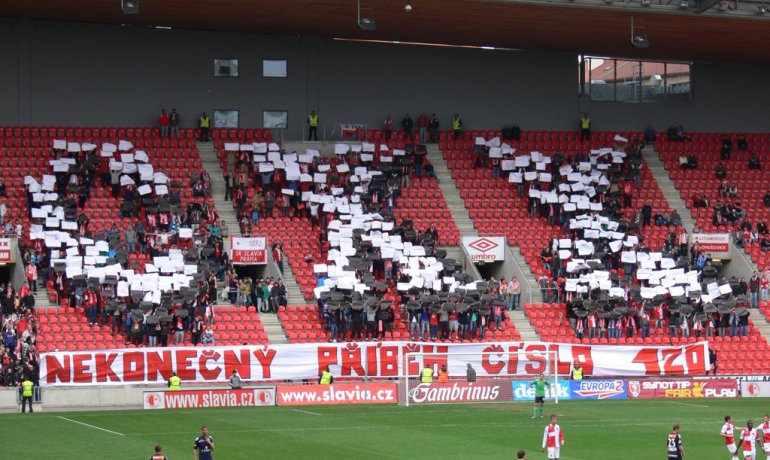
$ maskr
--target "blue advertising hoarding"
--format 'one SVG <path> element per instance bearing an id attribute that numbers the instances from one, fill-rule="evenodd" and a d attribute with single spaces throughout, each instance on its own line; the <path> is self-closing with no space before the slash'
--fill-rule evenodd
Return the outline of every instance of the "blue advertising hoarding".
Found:
<path id="1" fill-rule="evenodd" d="M 569 381 L 570 391 L 572 399 L 627 399 L 628 395 L 627 382 L 622 379 L 597 379 L 593 380 Z"/>
<path id="2" fill-rule="evenodd" d="M 513 399 L 516 401 L 534 401 L 535 397 L 535 388 L 530 386 L 532 380 L 516 380 L 512 382 L 512 387 Z M 570 394 L 570 381 L 562 380 L 558 380 L 558 399 L 571 399 Z M 554 387 L 553 380 L 549 380 L 550 387 L 546 387 L 546 399 L 553 399 L 554 397 L 553 393 Z"/>

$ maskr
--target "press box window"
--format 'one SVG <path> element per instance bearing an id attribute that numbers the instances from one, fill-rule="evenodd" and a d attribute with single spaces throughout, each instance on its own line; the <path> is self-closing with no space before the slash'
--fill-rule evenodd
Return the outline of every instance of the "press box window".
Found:
<path id="1" fill-rule="evenodd" d="M 288 128 L 288 111 L 277 111 L 273 110 L 271 111 L 263 111 L 263 128 Z"/>
<path id="2" fill-rule="evenodd" d="M 239 77 L 239 63 L 238 59 L 214 59 L 214 77 Z"/>
<path id="3" fill-rule="evenodd" d="M 287 60 L 263 60 L 263 77 L 276 78 L 287 78 Z"/>
<path id="4" fill-rule="evenodd" d="M 219 128 L 239 128 L 239 110 L 214 110 L 214 127 Z"/>

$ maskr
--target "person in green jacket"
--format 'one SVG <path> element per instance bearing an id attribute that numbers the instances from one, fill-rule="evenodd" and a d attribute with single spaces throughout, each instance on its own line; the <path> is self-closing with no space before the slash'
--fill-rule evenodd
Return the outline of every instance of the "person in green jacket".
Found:
<path id="1" fill-rule="evenodd" d="M 269 303 L 270 301 L 270 290 L 267 282 L 266 282 L 262 284 L 262 312 L 270 312 L 271 310 Z"/>
<path id="2" fill-rule="evenodd" d="M 541 419 L 543 417 L 545 394 L 546 386 L 550 389 L 550 385 L 548 381 L 544 379 L 544 374 L 540 374 L 537 379 L 533 380 L 530 384 L 530 387 L 535 387 L 535 404 L 533 408 L 533 414 L 532 419 L 536 418 L 535 417 L 538 412 Z"/>

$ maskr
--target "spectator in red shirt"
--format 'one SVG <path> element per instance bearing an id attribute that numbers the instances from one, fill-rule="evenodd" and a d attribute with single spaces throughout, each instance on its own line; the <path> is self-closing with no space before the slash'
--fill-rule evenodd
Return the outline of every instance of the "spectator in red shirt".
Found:
<path id="1" fill-rule="evenodd" d="M 161 137 L 168 137 L 169 131 L 170 122 L 170 118 L 168 114 L 165 109 L 162 109 L 159 119 L 159 121 L 161 132 Z"/>
<path id="2" fill-rule="evenodd" d="M 429 119 L 425 113 L 423 113 L 418 117 L 419 137 L 420 144 L 426 144 L 426 136 L 429 123 Z"/>
<path id="3" fill-rule="evenodd" d="M 438 312 L 432 312 L 429 319 L 430 329 L 430 336 L 431 340 L 436 340 L 438 336 L 439 316 Z"/>

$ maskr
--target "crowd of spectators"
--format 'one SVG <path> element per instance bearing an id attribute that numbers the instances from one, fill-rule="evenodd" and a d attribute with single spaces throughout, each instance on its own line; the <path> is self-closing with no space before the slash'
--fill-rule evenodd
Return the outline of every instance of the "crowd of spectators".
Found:
<path id="1" fill-rule="evenodd" d="M 386 289 L 382 298 L 385 304 L 380 307 L 356 309 L 350 306 L 334 310 L 322 309 L 330 341 L 365 340 L 384 340 L 387 334 L 391 335 L 397 315 L 408 328 L 410 339 L 415 341 L 462 340 L 485 339 L 487 331 L 503 330 L 502 322 L 508 320 L 507 312 L 520 309 L 521 284 L 514 276 L 508 283 L 503 277 L 498 281 L 494 277 L 489 280 L 489 299 L 479 306 L 473 308 L 463 307 L 458 299 L 449 299 L 439 310 L 424 306 L 409 308 L 402 297 L 390 287 Z"/>
<path id="2" fill-rule="evenodd" d="M 276 313 L 281 306 L 287 306 L 288 302 L 287 292 L 282 280 L 269 277 L 264 279 L 260 278 L 256 278 L 246 275 L 238 277 L 237 271 L 233 269 L 228 272 L 226 282 L 228 299 L 231 304 L 247 308 L 254 306 L 256 312 L 265 313 Z"/>
<path id="3" fill-rule="evenodd" d="M 576 213 L 568 213 L 560 203 L 547 203 L 531 192 L 532 188 L 541 193 L 554 189 L 563 181 L 564 165 L 571 165 L 573 171 L 587 158 L 556 153 L 545 171 L 551 174 L 551 181 L 544 183 L 537 180 L 515 184 L 521 197 L 527 197 L 530 215 L 547 219 L 548 223 L 560 227 L 561 236 L 542 249 L 540 256 L 545 272 L 537 281 L 544 302 L 568 304 L 567 316 L 574 331 L 581 338 L 650 337 L 651 330 L 667 327 L 671 336 L 747 335 L 749 308 L 758 306 L 758 299 L 766 300 L 770 272 L 755 275 L 750 283 L 736 279 L 713 280 L 732 286 L 732 293 L 721 296 L 719 308 L 693 297 L 683 306 L 669 296 L 657 296 L 653 299 L 640 297 L 639 289 L 648 286 L 647 281 L 636 279 L 637 264 L 622 263 L 620 252 L 611 250 L 606 242 L 593 254 L 601 269 L 611 272 L 624 288 L 625 298 L 604 310 L 582 311 L 582 300 L 607 299 L 606 292 L 598 287 L 579 294 L 565 288 L 569 280 L 586 274 L 593 269 L 567 271 L 567 261 L 560 258 L 559 238 L 566 238 L 575 241 L 582 238 L 582 230 L 571 229 L 568 225 Z M 601 211 L 592 213 L 617 221 L 631 215 L 622 228 L 628 234 L 638 238 L 638 243 L 627 249 L 639 252 L 652 252 L 642 236 L 644 227 L 653 221 L 656 225 L 668 227 L 668 235 L 659 251 L 677 261 L 678 266 L 714 277 L 720 264 L 713 261 L 710 254 L 701 251 L 699 244 L 690 242 L 689 234 L 681 226 L 681 218 L 675 210 L 670 216 L 653 215 L 649 204 L 634 208 L 631 200 L 634 188 L 639 186 L 639 145 L 632 142 L 626 150 L 626 161 L 614 171 L 615 179 L 610 180 L 607 187 L 597 189 L 596 201 L 603 204 Z M 768 233 L 767 225 L 761 221 L 754 230 L 746 218 L 746 213 L 736 199 L 739 194 L 736 184 L 723 181 L 719 196 L 726 199 L 714 205 L 715 223 L 722 225 L 737 225 L 741 238 L 755 241 Z M 499 176 L 499 160 L 487 158 L 488 148 L 476 148 L 476 167 L 491 167 L 493 176 Z M 683 154 L 678 164 L 684 169 L 697 169 L 697 157 Z M 669 138 L 674 141 L 688 141 L 680 124 L 670 129 Z M 696 199 L 699 206 L 709 207 L 708 199 L 703 194 Z M 716 173 L 726 179 L 726 169 L 723 165 Z M 649 129 L 645 139 L 650 142 L 656 134 Z M 528 169 L 520 168 L 516 172 L 525 173 Z M 766 244 L 770 250 L 770 237 Z"/>
<path id="4" fill-rule="evenodd" d="M 35 310 L 35 299 L 29 283 L 25 282 L 17 292 L 10 282 L 6 285 L 0 284 L 0 313 L 2 313 L 2 342 L 0 346 L 0 384 L 6 386 L 17 386 L 23 379 L 29 379 L 37 385 L 39 374 L 39 353 L 36 348 L 37 342 L 38 325 L 34 314 Z"/>
<path id="5" fill-rule="evenodd" d="M 327 174 L 325 183 L 289 178 L 284 169 L 276 168 L 268 172 L 260 172 L 260 162 L 254 161 L 255 153 L 250 151 L 227 152 L 227 170 L 224 175 L 226 190 L 226 199 L 232 200 L 242 235 L 249 236 L 259 224 L 259 220 L 276 216 L 309 218 L 314 227 L 320 228 L 322 241 L 325 236 L 327 223 L 333 219 L 334 213 L 325 212 L 321 200 L 328 196 L 334 196 L 332 189 L 342 189 L 342 196 L 349 195 L 361 182 L 351 182 L 356 167 L 378 168 L 383 170 L 385 181 L 375 181 L 375 187 L 370 194 L 362 196 L 362 204 L 366 210 L 377 209 L 391 216 L 394 207 L 412 178 L 430 177 L 437 179 L 433 167 L 427 158 L 425 149 L 414 145 L 407 145 L 403 156 L 394 156 L 391 163 L 382 163 L 372 154 L 370 160 L 366 152 L 349 152 L 344 157 L 332 158 L 313 157 L 311 162 L 299 162 L 300 174 L 306 177 L 314 177 L 316 173 Z M 282 159 L 288 156 L 296 158 L 298 153 L 281 150 L 280 155 Z M 308 192 L 320 196 L 320 200 L 303 199 Z M 346 164 L 345 168 L 338 167 Z"/>
<path id="6" fill-rule="evenodd" d="M 69 249 L 74 254 L 85 255 L 85 240 L 106 241 L 108 245 L 101 255 L 106 256 L 109 263 L 120 263 L 123 268 L 143 272 L 143 262 L 152 263 L 152 258 L 181 253 L 188 263 L 197 263 L 201 270 L 193 276 L 195 284 L 184 297 L 178 291 L 164 296 L 161 302 L 145 302 L 142 294 L 117 295 L 116 283 L 127 280 L 123 276 L 97 283 L 83 275 L 68 277 L 63 265 L 52 265 L 51 260 L 63 258 L 63 250 L 47 246 L 43 238 L 32 239 L 30 245 L 21 247 L 27 274 L 34 273 L 44 286 L 49 285 L 55 293 L 57 303 L 81 310 L 90 325 L 109 325 L 112 335 L 125 335 L 126 342 L 139 346 L 164 346 L 184 343 L 187 334 L 195 345 L 206 337 L 204 325 L 213 323 L 213 304 L 216 300 L 217 280 L 224 281 L 229 267 L 228 255 L 224 251 L 218 216 L 210 200 L 210 181 L 206 172 L 192 174 L 191 182 L 195 198 L 185 204 L 177 191 L 183 185 L 170 181 L 167 194 L 145 196 L 137 191 L 144 185 L 153 185 L 153 180 L 137 172 L 127 173 L 117 170 L 109 157 L 100 157 L 95 152 L 69 152 L 54 148 L 52 159 L 69 158 L 74 160 L 68 171 L 55 171 L 57 199 L 47 204 L 64 208 L 66 219 L 77 221 L 77 227 L 68 231 L 69 237 L 81 243 Z M 101 220 L 92 220 L 87 210 L 92 188 L 109 188 L 121 206 L 114 208 L 115 217 L 130 218 L 129 228 L 106 227 Z M 32 208 L 40 206 L 33 193 L 28 193 L 27 211 L 33 225 L 45 227 L 45 219 L 33 216 Z M 180 236 L 182 228 L 191 231 L 190 235 Z M 101 176 L 101 183 L 95 179 L 98 171 Z"/>

